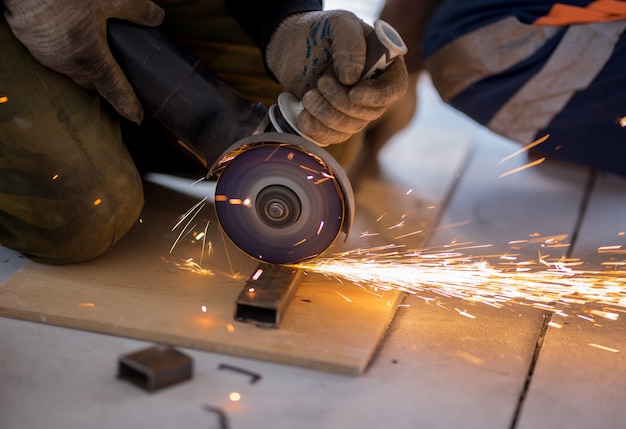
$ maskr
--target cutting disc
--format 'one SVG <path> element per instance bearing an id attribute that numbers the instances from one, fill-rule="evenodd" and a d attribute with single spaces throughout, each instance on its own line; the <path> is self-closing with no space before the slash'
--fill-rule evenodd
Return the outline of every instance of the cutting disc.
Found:
<path id="1" fill-rule="evenodd" d="M 325 251 L 335 240 L 342 229 L 346 210 L 343 191 L 331 169 L 323 159 L 298 145 L 290 144 L 283 141 L 274 142 L 261 139 L 259 143 L 242 145 L 224 159 L 229 160 L 220 167 L 215 194 L 215 205 L 220 224 L 232 242 L 243 251 L 260 260 L 271 263 L 293 263 L 314 257 Z"/>

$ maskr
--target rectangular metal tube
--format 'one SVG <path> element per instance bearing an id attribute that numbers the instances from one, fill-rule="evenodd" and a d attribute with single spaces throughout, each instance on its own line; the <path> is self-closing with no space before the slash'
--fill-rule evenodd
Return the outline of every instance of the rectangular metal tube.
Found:
<path id="1" fill-rule="evenodd" d="M 268 327 L 277 328 L 286 309 L 301 282 L 302 270 L 275 264 L 260 263 L 255 270 L 236 300 L 235 320 L 243 322 L 252 323 Z"/>

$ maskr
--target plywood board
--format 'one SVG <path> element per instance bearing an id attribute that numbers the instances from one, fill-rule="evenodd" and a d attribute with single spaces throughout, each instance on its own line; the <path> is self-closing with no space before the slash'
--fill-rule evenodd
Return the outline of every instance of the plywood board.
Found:
<path id="1" fill-rule="evenodd" d="M 398 291 L 376 292 L 312 274 L 306 277 L 285 313 L 279 330 L 261 329 L 249 324 L 234 322 L 234 301 L 257 264 L 225 241 L 214 219 L 210 202 L 190 224 L 191 233 L 183 236 L 172 253 L 168 253 L 180 230 L 170 231 L 180 215 L 200 200 L 199 196 L 191 197 L 149 183 L 146 188 L 147 204 L 140 221 L 114 249 L 95 261 L 71 266 L 55 267 L 29 263 L 0 287 L 0 315 L 75 328 L 225 353 L 350 374 L 359 374 L 364 371 L 382 339 L 402 297 Z M 378 244 L 389 239 L 384 234 L 362 241 L 360 234 L 363 228 L 381 227 L 375 223 L 368 225 L 368 213 L 404 210 L 403 205 L 387 200 L 388 207 L 367 208 L 367 202 L 382 196 L 392 196 L 399 185 L 370 178 L 371 182 L 356 194 L 357 216 L 355 231 L 348 242 L 337 246 L 337 250 Z M 418 200 L 421 208 L 436 201 L 437 209 L 415 213 L 415 217 L 425 231 L 432 227 L 468 151 L 467 141 L 454 142 L 454 161 L 433 181 L 437 186 L 428 193 L 428 204 L 416 193 L 406 200 L 410 206 Z M 178 265 L 191 258 L 205 270 L 204 274 L 181 269 Z M 208 240 L 194 240 L 193 235 L 204 231 L 209 220 Z M 416 144 L 403 139 L 400 145 L 391 145 L 391 152 L 401 150 L 402 144 Z M 419 164 L 429 160 L 429 156 L 415 156 L 413 163 Z M 416 247 L 422 242 L 424 235 L 414 237 Z M 426 147 L 432 142 L 425 140 L 421 147 Z"/>

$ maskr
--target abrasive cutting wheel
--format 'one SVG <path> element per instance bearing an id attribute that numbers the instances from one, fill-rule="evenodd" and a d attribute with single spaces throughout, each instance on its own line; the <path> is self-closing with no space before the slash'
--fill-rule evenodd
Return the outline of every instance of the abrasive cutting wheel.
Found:
<path id="1" fill-rule="evenodd" d="M 227 151 L 212 171 L 218 176 L 215 194 L 215 205 L 218 219 L 223 229 L 232 242 L 243 251 L 255 258 L 266 262 L 279 264 L 294 263 L 315 257 L 325 251 L 336 239 L 341 231 L 348 234 L 353 218 L 353 196 L 351 187 L 344 171 L 334 159 L 324 150 L 300 137 L 282 133 L 263 133 L 241 140 Z"/>

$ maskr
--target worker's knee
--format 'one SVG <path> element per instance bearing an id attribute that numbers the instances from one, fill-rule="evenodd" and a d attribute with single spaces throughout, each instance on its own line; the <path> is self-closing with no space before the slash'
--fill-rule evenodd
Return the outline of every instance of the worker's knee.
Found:
<path id="1" fill-rule="evenodd" d="M 55 189 L 52 198 L 38 197 L 26 199 L 19 197 L 3 205 L 3 210 L 0 214 L 0 243 L 17 251 L 32 260 L 50 264 L 66 264 L 86 261 L 100 256 L 112 247 L 135 224 L 143 205 L 143 193 L 141 181 L 136 173 L 122 177 L 116 177 L 117 187 L 113 187 L 109 184 L 84 190 L 84 192 L 64 194 Z M 24 206 L 25 200 L 30 200 L 30 205 Z"/>

